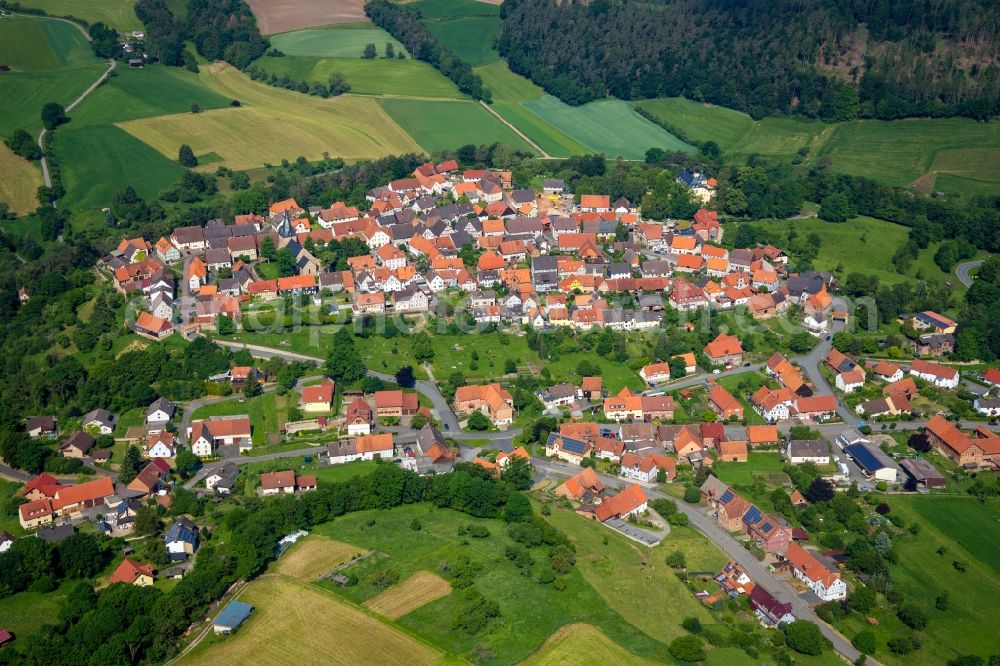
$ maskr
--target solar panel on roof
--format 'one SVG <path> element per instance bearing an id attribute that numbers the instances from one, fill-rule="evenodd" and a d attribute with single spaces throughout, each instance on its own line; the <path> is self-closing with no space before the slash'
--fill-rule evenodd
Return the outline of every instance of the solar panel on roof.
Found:
<path id="1" fill-rule="evenodd" d="M 751 524 L 755 523 L 760 520 L 761 520 L 762 516 L 761 511 L 756 506 L 752 506 L 743 517 L 743 521 L 747 524 Z"/>
<path id="2" fill-rule="evenodd" d="M 731 489 L 727 489 L 720 498 L 720 502 L 724 503 L 728 503 L 730 501 L 734 498 L 735 494 Z"/>
<path id="3" fill-rule="evenodd" d="M 847 451 L 854 459 L 856 463 L 870 473 L 873 473 L 885 467 L 871 451 L 861 443 L 848 446 Z"/>
<path id="4" fill-rule="evenodd" d="M 768 521 L 761 526 L 761 530 L 766 534 L 767 533 L 772 529 L 772 526 Z"/>

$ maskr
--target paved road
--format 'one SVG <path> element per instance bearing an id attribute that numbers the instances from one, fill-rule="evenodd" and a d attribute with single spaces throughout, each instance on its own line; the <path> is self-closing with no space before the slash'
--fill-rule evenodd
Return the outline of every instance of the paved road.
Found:
<path id="1" fill-rule="evenodd" d="M 211 462 L 203 465 L 196 473 L 182 485 L 186 488 L 191 489 L 204 479 L 208 473 L 221 467 L 226 463 L 231 462 L 239 466 L 255 463 L 303 456 L 316 455 L 326 451 L 326 444 L 296 450 L 264 454 L 255 456 L 235 457 Z"/>
<path id="2" fill-rule="evenodd" d="M 957 265 L 954 270 L 960 282 L 966 287 L 971 287 L 974 278 L 970 275 L 970 271 L 977 269 L 982 265 L 983 261 L 981 260 L 964 262 Z"/>
<path id="3" fill-rule="evenodd" d="M 519 428 L 505 431 L 487 432 L 480 433 L 476 432 L 466 433 L 461 431 L 458 419 L 433 380 L 417 380 L 415 386 L 416 390 L 429 398 L 432 402 L 443 427 L 447 426 L 443 432 L 447 436 L 457 439 L 486 439 L 492 441 L 507 441 L 520 432 Z M 216 344 L 234 349 L 245 349 L 254 356 L 264 358 L 279 358 L 290 361 L 298 361 L 320 366 L 325 362 L 323 358 L 302 354 L 296 352 L 259 345 L 215 339 Z M 367 374 L 385 381 L 395 383 L 395 375 L 368 370 Z"/>
<path id="4" fill-rule="evenodd" d="M 765 364 L 751 364 L 751 365 L 735 367 L 729 370 L 725 370 L 721 371 L 717 374 L 701 373 L 693 375 L 670 382 L 662 384 L 642 392 L 643 395 L 659 394 L 667 391 L 671 391 L 703 385 L 710 379 L 717 379 L 745 373 L 762 371 Z"/>
<path id="5" fill-rule="evenodd" d="M 848 661 L 854 662 L 860 654 L 847 639 L 820 619 L 809 604 L 805 602 L 789 584 L 776 576 L 728 533 L 721 529 L 713 518 L 705 514 L 705 506 L 693 506 L 677 501 L 677 508 L 689 517 L 690 523 L 731 558 L 740 564 L 755 583 L 762 585 L 780 601 L 792 604 L 794 617 L 816 623 L 826 638 L 831 641 L 835 650 Z M 532 459 L 536 468 L 569 476 L 577 473 L 580 468 L 565 463 Z M 613 487 L 624 485 L 621 478 L 603 474 L 597 474 L 603 482 Z M 674 499 L 655 489 L 645 488 L 648 497 Z M 868 664 L 877 663 L 869 659 Z"/>

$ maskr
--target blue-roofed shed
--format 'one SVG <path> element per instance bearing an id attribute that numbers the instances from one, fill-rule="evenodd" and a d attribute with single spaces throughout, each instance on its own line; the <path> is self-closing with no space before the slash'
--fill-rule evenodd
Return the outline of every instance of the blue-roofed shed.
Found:
<path id="1" fill-rule="evenodd" d="M 236 600 L 229 603 L 219 614 L 215 620 L 213 628 L 215 634 L 219 634 L 228 635 L 237 629 L 250 615 L 254 609 L 252 605 Z"/>
<path id="2" fill-rule="evenodd" d="M 888 482 L 895 482 L 898 468 L 891 458 L 880 449 L 876 444 L 863 442 L 849 445 L 845 449 L 846 454 L 853 459 L 866 475 Z"/>

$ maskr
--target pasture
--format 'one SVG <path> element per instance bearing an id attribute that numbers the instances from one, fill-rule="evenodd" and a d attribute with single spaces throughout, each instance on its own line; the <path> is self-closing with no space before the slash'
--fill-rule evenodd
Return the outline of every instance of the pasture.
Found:
<path id="1" fill-rule="evenodd" d="M 37 189 L 43 182 L 40 168 L 34 164 L 14 154 L 5 143 L 0 142 L 0 202 L 7 203 L 11 211 L 19 215 L 27 214 L 39 206 L 36 196 Z"/>
<path id="2" fill-rule="evenodd" d="M 424 22 L 441 44 L 454 52 L 464 61 L 474 67 L 498 61 L 500 57 L 493 47 L 493 43 L 500 29 L 500 12 L 499 3 L 493 4 L 469 0 L 421 0 L 412 5 L 420 9 Z"/>
<path id="3" fill-rule="evenodd" d="M 360 553 L 358 548 L 320 535 L 310 535 L 296 542 L 275 564 L 274 572 L 305 582 L 313 582 L 336 566 L 348 561 Z"/>
<path id="4" fill-rule="evenodd" d="M 255 16 L 259 28 L 262 34 L 269 35 L 291 31 L 309 27 L 333 24 L 341 24 L 368 21 L 364 11 L 364 0 L 325 0 L 306 3 L 295 0 L 246 0 Z"/>
<path id="5" fill-rule="evenodd" d="M 840 280 L 854 271 L 877 276 L 884 283 L 898 283 L 908 278 L 896 272 L 890 260 L 893 255 L 906 240 L 909 229 L 903 226 L 869 217 L 860 216 L 844 223 L 830 223 L 816 218 L 796 220 L 769 220 L 752 224 L 782 235 L 793 227 L 800 236 L 816 232 L 823 238 L 814 266 L 818 270 L 832 271 Z M 908 272 L 909 277 L 914 277 L 919 269 L 924 280 L 940 282 L 949 281 L 955 282 L 952 275 L 942 272 L 932 260 L 936 246 L 922 251 Z"/>
<path id="6" fill-rule="evenodd" d="M 324 663 L 353 664 L 385 663 L 437 664 L 443 656 L 441 652 L 359 609 L 343 602 L 334 595 L 320 588 L 281 575 L 266 575 L 252 582 L 238 598 L 254 606 L 254 612 L 236 634 L 224 639 L 211 639 L 188 654 L 179 663 L 191 666 L 227 663 L 262 663 L 293 666 Z"/>
<path id="7" fill-rule="evenodd" d="M 428 64 L 412 59 L 401 60 L 346 58 L 322 58 L 302 56 L 277 57 L 265 56 L 254 62 L 256 67 L 280 77 L 286 74 L 294 79 L 326 84 L 334 72 L 343 75 L 351 87 L 351 94 L 370 95 L 380 95 L 452 99 L 467 99 L 453 83 Z"/>
<path id="8" fill-rule="evenodd" d="M 390 619 L 395 620 L 437 599 L 448 595 L 452 589 L 449 583 L 437 575 L 424 571 L 418 571 L 404 581 L 393 586 L 384 592 L 369 600 L 364 604 L 368 609 Z"/>
<path id="9" fill-rule="evenodd" d="M 55 69 L 77 67 L 95 63 L 99 60 L 93 55 L 88 43 L 77 26 L 65 22 L 50 19 L 19 17 L 0 18 L 0 63 L 5 64 L 15 71 L 46 71 Z"/>
<path id="10" fill-rule="evenodd" d="M 70 592 L 77 583 L 76 581 L 66 581 L 55 590 L 47 593 L 25 591 L 0 599 L 0 625 L 7 629 L 17 637 L 22 639 L 43 630 L 59 613 L 60 609 L 64 607 Z"/>
<path id="11" fill-rule="evenodd" d="M 607 664 L 653 664 L 658 662 L 640 658 L 630 653 L 612 640 L 603 632 L 589 624 L 578 623 L 563 626 L 548 639 L 541 649 L 523 662 L 523 666 L 603 666 Z"/>
<path id="12" fill-rule="evenodd" d="M 54 148 L 61 165 L 64 184 L 67 193 L 64 202 L 65 206 L 76 211 L 89 209 L 98 211 L 111 204 L 114 194 L 128 185 L 132 185 L 140 196 L 150 198 L 166 187 L 180 180 L 184 171 L 175 159 L 171 160 L 112 124 L 77 128 L 68 125 L 56 134 Z"/>
<path id="13" fill-rule="evenodd" d="M 101 22 L 121 32 L 131 32 L 137 30 L 143 30 L 143 24 L 134 13 L 134 3 L 130 0 L 24 0 L 21 4 L 26 7 L 38 8 L 53 16 L 74 16 L 91 24 Z"/>
<path id="14" fill-rule="evenodd" d="M 326 153 L 348 159 L 364 159 L 420 150 L 419 146 L 373 100 L 355 96 L 345 96 L 325 100 L 256 83 L 234 68 L 219 63 L 203 67 L 201 77 L 207 86 L 228 97 L 241 100 L 242 107 L 209 111 L 194 115 L 185 113 L 128 121 L 118 125 L 127 132 L 151 146 L 169 159 L 175 159 L 181 143 L 189 144 L 197 156 L 213 152 L 221 157 L 226 166 L 235 169 L 253 168 L 265 163 L 304 156 L 308 160 L 319 160 Z M 246 142 L 248 136 L 256 137 L 255 142 Z"/>
<path id="15" fill-rule="evenodd" d="M 693 152 L 694 148 L 683 142 L 660 127 L 641 116 L 627 103 L 619 100 L 605 100 L 594 102 L 578 107 L 572 107 L 549 95 L 523 102 L 523 106 L 549 124 L 562 131 L 592 151 L 606 154 L 609 158 L 620 157 L 635 160 L 643 159 L 647 150 L 652 147 L 689 152 Z"/>
<path id="16" fill-rule="evenodd" d="M 9 136 L 15 129 L 22 128 L 37 136 L 41 128 L 40 111 L 44 104 L 53 101 L 66 105 L 75 99 L 99 77 L 105 66 L 99 63 L 82 67 L 41 72 L 12 72 L 0 74 L 2 81 L 0 88 L 0 135 Z"/>
<path id="17" fill-rule="evenodd" d="M 83 125 L 103 124 L 170 114 L 190 113 L 191 105 L 197 103 L 203 111 L 229 107 L 231 100 L 208 87 L 200 80 L 197 74 L 179 68 L 156 65 L 148 65 L 141 69 L 117 68 L 115 76 L 88 96 L 72 113 L 74 128 Z"/>
<path id="18" fill-rule="evenodd" d="M 359 577 L 358 585 L 330 589 L 356 603 L 363 603 L 385 591 L 374 582 L 378 572 L 393 570 L 404 580 L 418 571 L 438 571 L 442 560 L 454 564 L 458 557 L 466 556 L 482 568 L 473 580 L 477 590 L 500 606 L 505 622 L 488 633 L 471 636 L 455 630 L 452 625 L 453 618 L 465 611 L 467 604 L 463 594 L 451 594 L 437 599 L 399 618 L 399 624 L 453 654 L 466 656 L 477 643 L 487 645 L 496 654 L 496 664 L 517 664 L 538 650 L 559 627 L 571 622 L 587 622 L 612 635 L 631 652 L 650 658 L 664 654 L 666 647 L 630 625 L 595 590 L 577 568 L 565 576 L 566 590 L 560 591 L 524 575 L 502 554 L 510 542 L 506 526 L 500 521 L 476 518 L 421 503 L 392 509 L 357 512 L 317 527 L 316 532 L 389 555 L 385 557 L 370 558 L 345 570 Z M 473 525 L 485 527 L 489 535 L 482 538 L 462 537 L 457 529 Z M 535 563 L 543 563 L 546 557 L 545 548 L 531 548 Z M 411 526 L 414 520 L 419 521 L 421 529 L 415 531 Z M 585 555 L 578 549 L 577 561 Z"/>
<path id="19" fill-rule="evenodd" d="M 498 142 L 526 152 L 533 152 L 525 141 L 476 102 L 468 101 L 435 101 L 385 98 L 378 101 L 384 111 L 426 151 L 436 151 L 456 148 L 466 144 L 480 145 Z"/>
<path id="20" fill-rule="evenodd" d="M 396 51 L 406 53 L 404 47 L 386 32 L 372 24 L 333 26 L 323 28 L 299 30 L 274 36 L 270 39 L 272 46 L 289 56 L 306 56 L 324 58 L 353 58 L 360 59 L 367 44 L 371 43 L 375 44 L 378 54 L 383 55 L 385 43 L 392 43 Z"/>

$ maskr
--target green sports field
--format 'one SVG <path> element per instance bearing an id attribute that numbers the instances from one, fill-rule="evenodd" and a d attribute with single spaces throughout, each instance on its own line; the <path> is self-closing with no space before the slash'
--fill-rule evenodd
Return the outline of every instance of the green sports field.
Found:
<path id="1" fill-rule="evenodd" d="M 434 101 L 386 98 L 378 101 L 388 115 L 426 151 L 435 151 L 452 148 L 467 144 L 479 145 L 497 142 L 525 151 L 532 151 L 531 147 L 514 132 L 477 103 L 470 101 Z"/>
<path id="2" fill-rule="evenodd" d="M 431 98 L 460 99 L 466 98 L 453 83 L 430 65 L 411 59 L 401 60 L 346 58 L 324 58 L 301 56 L 272 57 L 265 56 L 255 61 L 254 66 L 279 77 L 286 75 L 294 79 L 326 84 L 333 73 L 341 73 L 351 85 L 351 94 L 374 95 L 394 95 Z"/>
<path id="3" fill-rule="evenodd" d="M 135 16 L 133 0 L 24 0 L 20 3 L 26 7 L 42 9 L 51 16 L 73 16 L 91 23 L 102 22 L 122 32 L 130 32 L 143 29 L 143 23 Z"/>
<path id="4" fill-rule="evenodd" d="M 594 102 L 578 107 L 571 107 L 551 95 L 522 102 L 524 107 L 540 117 L 549 124 L 571 136 L 592 151 L 604 153 L 609 157 L 619 157 L 636 160 L 643 159 L 647 150 L 653 146 L 669 150 L 693 152 L 693 148 L 650 121 L 637 114 L 628 103 L 617 100 L 605 100 Z"/>
<path id="5" fill-rule="evenodd" d="M 322 58 L 361 58 L 366 44 L 374 43 L 380 57 L 383 53 L 386 43 L 393 43 L 395 50 L 407 53 L 401 44 L 384 31 L 368 23 L 363 24 L 345 24 L 316 28 L 311 28 L 270 36 L 272 46 L 289 56 L 308 56 Z"/>

